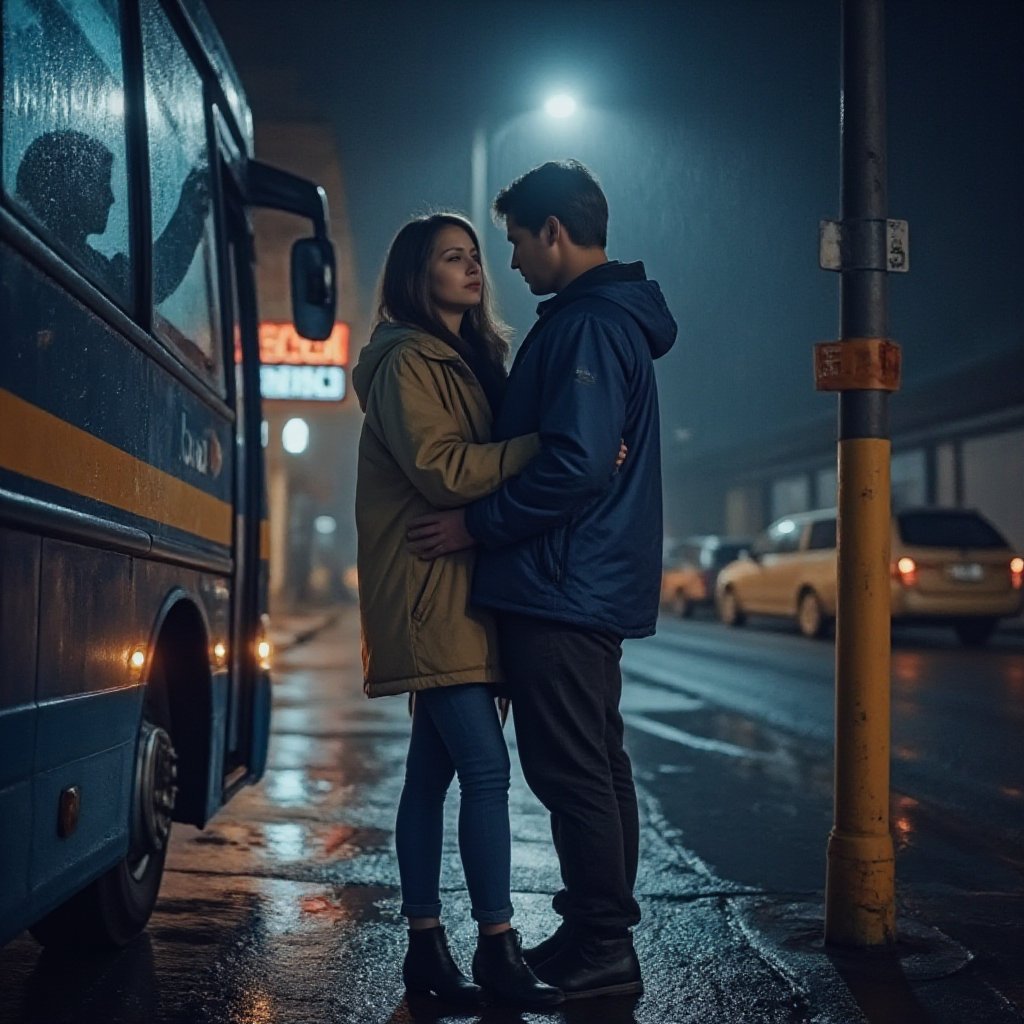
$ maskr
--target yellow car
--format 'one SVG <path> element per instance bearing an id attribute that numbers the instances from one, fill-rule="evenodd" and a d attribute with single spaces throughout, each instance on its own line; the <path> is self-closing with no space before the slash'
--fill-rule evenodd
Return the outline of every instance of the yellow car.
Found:
<path id="1" fill-rule="evenodd" d="M 919 508 L 900 511 L 893 516 L 891 544 L 891 607 L 893 620 L 949 623 L 965 646 L 980 646 L 987 641 L 1001 618 L 1020 614 L 1024 563 L 994 526 L 975 511 L 944 508 Z M 748 553 L 719 571 L 714 598 L 720 620 L 729 625 L 742 625 L 748 614 L 792 617 L 805 637 L 823 635 L 836 613 L 837 578 L 835 509 L 789 515 L 774 522 L 755 540 Z"/>
<path id="2" fill-rule="evenodd" d="M 751 542 L 749 538 L 707 535 L 690 537 L 674 546 L 664 560 L 661 595 L 661 605 L 681 617 L 689 617 L 697 606 L 713 606 L 717 574 L 721 568 L 738 557 L 743 550 L 749 549 Z"/>

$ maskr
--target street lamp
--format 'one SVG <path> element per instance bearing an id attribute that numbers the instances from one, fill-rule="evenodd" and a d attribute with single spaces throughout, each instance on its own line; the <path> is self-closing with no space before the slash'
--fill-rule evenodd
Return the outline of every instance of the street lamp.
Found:
<path id="1" fill-rule="evenodd" d="M 470 210 L 472 222 L 482 242 L 487 209 L 488 148 L 514 123 L 511 119 L 505 121 L 492 135 L 488 133 L 486 125 L 482 123 L 478 124 L 473 136 L 471 155 L 471 199 Z M 576 100 L 569 93 L 557 93 L 548 98 L 543 106 L 545 113 L 554 120 L 564 120 L 572 116 L 578 109 Z"/>
<path id="2" fill-rule="evenodd" d="M 572 116 L 576 109 L 576 101 L 571 95 L 564 93 L 560 93 L 550 97 L 545 103 L 544 108 L 546 113 L 550 116 L 557 119 L 563 119 Z"/>
<path id="3" fill-rule="evenodd" d="M 308 447 L 310 433 L 308 424 L 303 418 L 291 418 L 284 424 L 281 437 L 284 450 L 290 454 L 296 455 L 304 453 Z"/>

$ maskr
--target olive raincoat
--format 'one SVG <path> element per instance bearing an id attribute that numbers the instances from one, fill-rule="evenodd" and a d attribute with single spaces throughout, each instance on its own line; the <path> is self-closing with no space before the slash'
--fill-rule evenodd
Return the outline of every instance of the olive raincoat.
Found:
<path id="1" fill-rule="evenodd" d="M 353 373 L 353 384 L 365 417 L 359 444 L 356 501 L 359 588 L 365 692 L 372 698 L 438 686 L 501 681 L 495 629 L 489 614 L 468 605 L 475 552 L 469 549 L 428 562 L 408 553 L 405 534 L 411 518 L 437 509 L 458 507 L 492 492 L 505 480 L 517 474 L 540 449 L 536 434 L 490 443 L 492 414 L 483 390 L 463 359 L 445 342 L 406 325 L 382 324 L 376 328 Z"/>

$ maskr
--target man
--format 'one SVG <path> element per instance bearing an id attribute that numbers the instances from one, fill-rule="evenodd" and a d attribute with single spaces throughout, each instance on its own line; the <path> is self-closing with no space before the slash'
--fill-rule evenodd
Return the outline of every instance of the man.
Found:
<path id="1" fill-rule="evenodd" d="M 491 495 L 461 509 L 419 518 L 410 526 L 409 542 L 424 558 L 480 545 L 472 601 L 496 613 L 504 669 L 525 779 L 549 812 L 564 886 L 552 903 L 564 921 L 554 934 L 525 954 L 538 977 L 564 991 L 566 998 L 642 992 L 641 973 L 629 930 L 641 917 L 633 892 L 639 855 L 637 803 L 619 710 L 621 641 L 654 633 L 659 595 L 662 541 L 659 419 L 653 361 L 671 348 L 677 329 L 657 284 L 646 279 L 642 264 L 611 263 L 605 254 L 608 210 L 601 187 L 583 165 L 573 161 L 538 166 L 502 191 L 493 204 L 513 247 L 512 267 L 519 270 L 534 294 L 555 296 L 538 306 L 538 320 L 518 351 L 493 433 L 496 440 L 538 431 L 542 451 L 522 472 Z M 621 437 L 630 449 L 623 467 L 612 471 Z"/>

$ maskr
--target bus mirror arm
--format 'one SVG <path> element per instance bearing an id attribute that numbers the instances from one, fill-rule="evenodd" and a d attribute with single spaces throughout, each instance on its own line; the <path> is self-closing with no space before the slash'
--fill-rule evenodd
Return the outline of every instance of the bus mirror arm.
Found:
<path id="1" fill-rule="evenodd" d="M 270 208 L 306 217 L 313 222 L 314 237 L 300 239 L 293 244 L 291 255 L 291 284 L 294 324 L 299 334 L 312 340 L 325 340 L 330 334 L 334 325 L 337 292 L 335 252 L 329 237 L 328 203 L 325 191 L 308 180 L 258 161 L 249 161 L 246 172 L 246 203 L 251 206 Z"/>
<path id="2" fill-rule="evenodd" d="M 329 236 L 329 222 L 327 196 L 323 189 L 306 179 L 258 161 L 252 160 L 246 166 L 246 201 L 249 206 L 270 208 L 309 218 L 313 222 L 315 238 L 327 240 Z"/>

